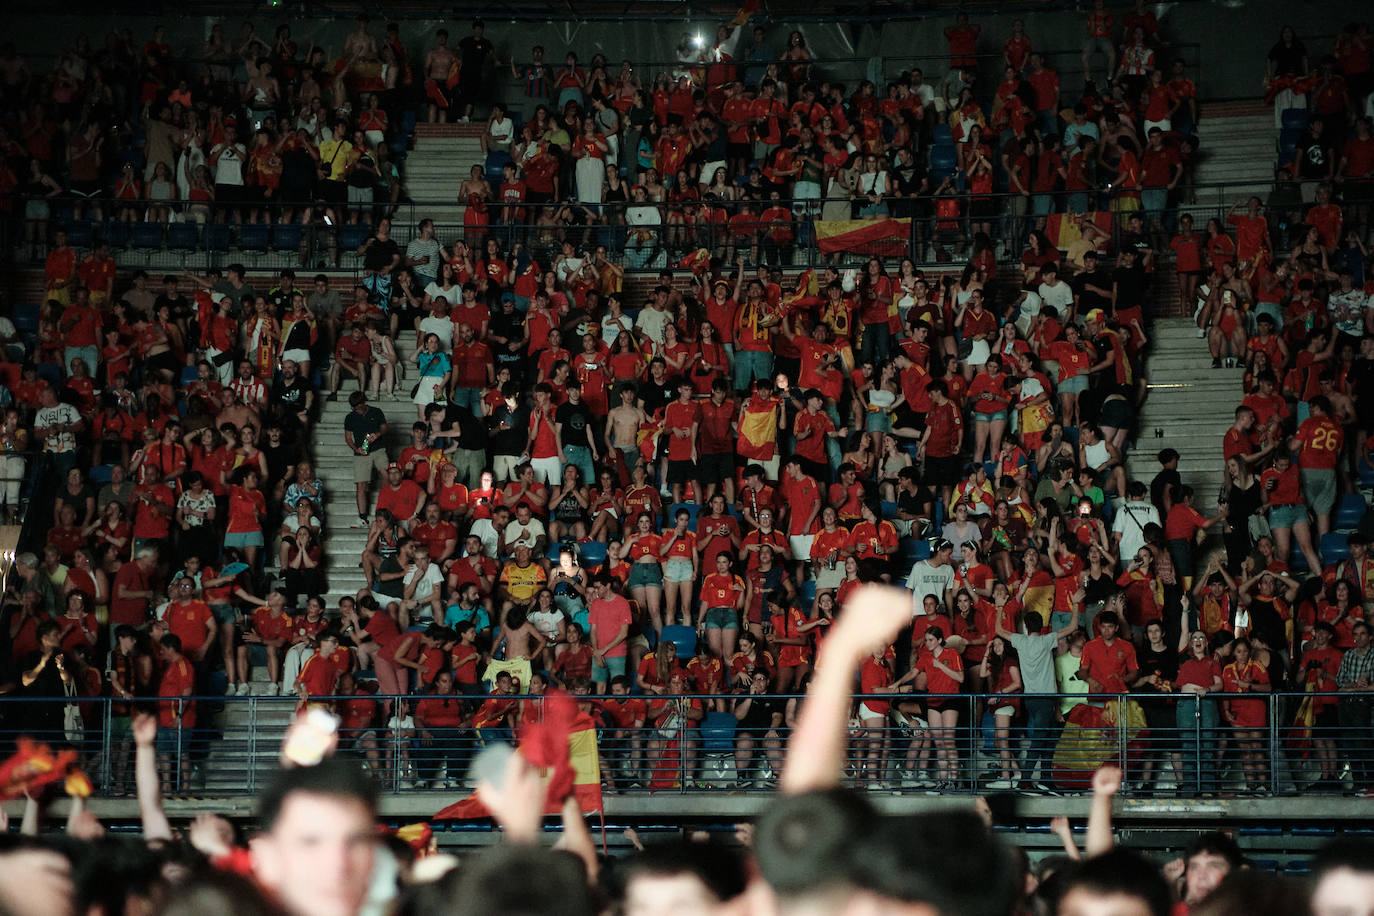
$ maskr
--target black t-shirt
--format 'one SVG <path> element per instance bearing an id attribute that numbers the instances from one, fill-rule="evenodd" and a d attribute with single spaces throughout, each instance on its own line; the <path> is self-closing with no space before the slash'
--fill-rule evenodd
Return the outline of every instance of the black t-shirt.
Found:
<path id="1" fill-rule="evenodd" d="M 1163 517 L 1165 513 L 1164 502 L 1164 496 L 1166 492 L 1166 487 L 1172 488 L 1176 495 L 1182 484 L 1180 475 L 1177 469 L 1164 468 L 1153 479 L 1150 486 L 1150 499 Z"/>
<path id="2" fill-rule="evenodd" d="M 508 313 L 503 310 L 492 315 L 489 325 L 489 333 L 510 340 L 519 340 L 524 337 L 524 318 L 520 313 L 513 310 Z M 512 353 L 505 344 L 496 344 L 491 347 L 498 360 L 509 361 L 520 358 L 523 354 L 519 351 Z"/>
<path id="3" fill-rule="evenodd" d="M 193 310 L 188 299 L 180 294 L 169 296 L 164 293 L 159 295 L 155 301 L 154 308 L 155 313 L 164 305 L 168 306 L 171 316 L 178 318 L 188 318 L 193 314 Z"/>
<path id="4" fill-rule="evenodd" d="M 1117 311 L 1128 308 L 1139 307 L 1143 304 L 1145 288 L 1145 276 L 1143 268 L 1137 264 L 1129 267 L 1121 266 L 1114 268 L 1112 274 L 1113 281 L 1116 286 L 1116 307 Z"/>
<path id="5" fill-rule="evenodd" d="M 664 407 L 676 398 L 676 390 L 670 379 L 665 375 L 664 381 L 660 383 L 654 381 L 651 376 L 647 381 L 642 382 L 639 387 L 639 396 L 645 412 L 651 415 L 656 411 Z"/>
<path id="6" fill-rule="evenodd" d="M 1138 651 L 1137 655 L 1139 670 L 1142 675 L 1157 674 L 1160 678 L 1172 682 L 1177 678 L 1179 663 L 1178 656 L 1175 650 L 1166 645 L 1163 650 L 1156 652 L 1147 645 L 1144 649 Z M 1142 684 L 1135 689 L 1140 692 L 1151 693 L 1160 692 L 1154 685 Z"/>
<path id="7" fill-rule="evenodd" d="M 1298 144 L 1303 154 L 1299 175 L 1304 178 L 1324 178 L 1328 175 L 1334 151 L 1331 145 L 1324 136 L 1317 137 L 1310 128 L 1303 135 Z"/>
<path id="8" fill-rule="evenodd" d="M 461 69 L 463 77 L 466 81 L 476 82 L 480 80 L 482 68 L 486 65 L 487 57 L 493 53 L 494 49 L 492 42 L 484 37 L 468 36 L 459 41 L 458 46 L 461 58 Z"/>
<path id="9" fill-rule="evenodd" d="M 458 440 L 459 448 L 485 451 L 489 445 L 490 437 L 485 423 L 474 416 L 468 408 L 451 404 L 444 409 L 444 428 L 450 428 L 456 424 L 460 430 Z"/>
<path id="10" fill-rule="evenodd" d="M 1268 59 L 1275 64 L 1275 76 L 1294 75 L 1301 75 L 1303 68 L 1303 59 L 1306 55 L 1306 48 L 1300 41 L 1296 41 L 1290 46 L 1286 46 L 1281 41 L 1275 44 L 1269 52 Z"/>
<path id="11" fill-rule="evenodd" d="M 527 445 L 530 412 L 524 405 L 518 405 L 513 411 L 502 405 L 494 410 L 488 418 L 490 433 L 490 444 L 493 454 L 506 455 L 520 455 Z M 508 428 L 503 430 L 499 427 L 503 420 Z"/>
<path id="12" fill-rule="evenodd" d="M 381 240 L 374 238 L 365 251 L 363 265 L 366 270 L 378 271 L 391 265 L 393 261 L 401 252 L 399 245 L 394 239 Z"/>
<path id="13" fill-rule="evenodd" d="M 378 408 L 369 405 L 361 415 L 355 410 L 351 410 L 344 420 L 344 431 L 351 433 L 355 447 L 361 447 L 366 436 L 379 432 L 386 423 L 385 414 Z"/>
<path id="14" fill-rule="evenodd" d="M 556 409 L 555 416 L 556 423 L 561 424 L 561 444 L 585 447 L 589 445 L 588 436 L 592 421 L 592 415 L 586 403 L 580 402 L 576 404 L 565 402 Z"/>
<path id="15" fill-rule="evenodd" d="M 288 383 L 284 380 L 276 384 L 273 391 L 273 400 L 284 407 L 298 411 L 306 408 L 307 395 L 311 390 L 310 385 L 302 378 L 297 376 Z"/>
<path id="16" fill-rule="evenodd" d="M 1085 314 L 1089 311 L 1096 308 L 1106 309 L 1110 298 L 1097 292 L 1087 289 L 1089 283 L 1100 289 L 1109 289 L 1111 281 L 1103 277 L 1100 271 L 1081 273 L 1070 282 L 1078 298 L 1078 309 L 1080 314 Z M 1061 314 L 1059 318 L 1063 320 L 1065 316 Z"/>
<path id="17" fill-rule="evenodd" d="M 783 713 L 782 702 L 780 699 L 757 696 L 752 698 L 749 708 L 744 717 L 738 721 L 738 728 L 755 731 L 765 731 L 772 727 L 774 713 Z"/>
<path id="18" fill-rule="evenodd" d="M 934 496 L 928 488 L 923 486 L 918 486 L 916 490 L 910 493 L 900 490 L 897 495 L 898 511 L 915 516 L 921 516 L 925 511 L 926 506 L 934 506 Z"/>

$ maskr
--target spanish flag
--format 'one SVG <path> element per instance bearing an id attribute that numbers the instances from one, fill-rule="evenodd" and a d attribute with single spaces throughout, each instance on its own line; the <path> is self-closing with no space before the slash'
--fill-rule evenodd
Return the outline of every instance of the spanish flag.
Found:
<path id="1" fill-rule="evenodd" d="M 888 218 L 875 220 L 817 220 L 814 224 L 818 247 L 823 253 L 846 252 L 879 257 L 905 257 L 909 252 L 911 236 L 911 219 Z"/>
<path id="2" fill-rule="evenodd" d="M 77 765 L 77 752 L 69 749 L 54 753 L 48 745 L 21 736 L 18 740 L 16 753 L 0 764 L 0 800 L 14 799 L 32 793 L 51 783 L 62 781 L 68 795 L 88 798 L 92 791 L 90 780 Z"/>
<path id="3" fill-rule="evenodd" d="M 761 4 L 761 0 L 745 0 L 744 4 L 739 8 L 729 25 L 733 28 L 745 25 L 751 17 L 759 8 Z"/>
<path id="4" fill-rule="evenodd" d="M 561 814 L 563 800 L 571 795 L 577 799 L 581 812 L 604 812 L 595 725 L 590 716 L 579 711 L 575 700 L 562 690 L 548 690 L 544 696 L 545 712 L 543 720 L 525 729 L 518 750 L 530 764 L 543 770 L 546 781 L 546 814 Z M 474 793 L 433 815 L 434 820 L 483 818 L 491 815 Z"/>
<path id="5" fill-rule="evenodd" d="M 760 399 L 750 397 L 739 419 L 738 428 L 737 453 L 744 458 L 759 461 L 771 460 L 776 453 L 777 439 L 777 402 L 772 399 Z"/>
<path id="6" fill-rule="evenodd" d="M 1090 213 L 1080 214 L 1058 213 L 1048 216 L 1046 220 L 1045 235 L 1057 249 L 1064 250 L 1082 238 L 1081 224 L 1085 221 L 1090 222 L 1110 238 L 1112 231 L 1112 214 L 1107 211 L 1095 211 Z"/>

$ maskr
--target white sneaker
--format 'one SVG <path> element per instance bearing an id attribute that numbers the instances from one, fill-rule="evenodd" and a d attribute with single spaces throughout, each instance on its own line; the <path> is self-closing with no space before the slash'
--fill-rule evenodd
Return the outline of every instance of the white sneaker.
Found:
<path id="1" fill-rule="evenodd" d="M 1003 778 L 999 778 L 986 784 L 986 788 L 991 789 L 1010 789 L 1012 784 L 1010 780 Z"/>
<path id="2" fill-rule="evenodd" d="M 1197 339 L 1205 339 L 1207 335 L 1207 328 L 1198 327 L 1196 334 Z"/>
<path id="3" fill-rule="evenodd" d="M 236 685 L 232 682 L 227 682 L 224 692 L 224 696 L 232 696 L 236 695 Z"/>
<path id="4" fill-rule="evenodd" d="M 235 695 L 241 697 L 250 695 L 250 684 L 247 682 L 240 682 L 237 686 L 235 693 Z"/>
<path id="5" fill-rule="evenodd" d="M 269 696 L 276 696 L 280 695 L 280 685 L 273 683 L 269 684 L 265 692 Z"/>

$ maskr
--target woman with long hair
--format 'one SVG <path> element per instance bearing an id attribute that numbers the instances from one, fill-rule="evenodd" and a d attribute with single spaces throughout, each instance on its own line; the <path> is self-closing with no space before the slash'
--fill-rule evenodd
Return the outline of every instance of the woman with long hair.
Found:
<path id="1" fill-rule="evenodd" d="M 926 701 L 928 719 L 933 738 L 938 775 L 937 790 L 953 789 L 960 780 L 955 737 L 959 715 L 959 700 L 953 695 L 958 693 L 965 679 L 962 661 L 955 649 L 946 645 L 944 631 L 940 625 L 933 625 L 926 630 L 923 639 L 927 652 L 920 655 L 914 668 L 916 690 L 926 690 L 930 695 Z"/>
<path id="2" fill-rule="evenodd" d="M 978 673 L 991 694 L 984 717 L 984 743 L 986 747 L 988 730 L 987 725 L 991 719 L 993 737 L 1000 761 L 1000 778 L 988 784 L 988 788 L 1013 788 L 1020 780 L 1020 769 L 1016 766 L 1010 743 L 1011 725 L 1020 708 L 1019 694 L 1024 692 L 1017 651 L 1003 638 L 995 635 L 989 644 Z"/>
<path id="3" fill-rule="evenodd" d="M 635 518 L 633 531 L 624 539 L 623 548 L 631 566 L 627 585 L 635 601 L 648 615 L 655 634 L 661 633 L 664 623 L 661 610 L 664 588 L 663 571 L 659 555 L 663 537 L 654 530 L 653 517 L 645 511 Z"/>
<path id="4" fill-rule="evenodd" d="M 1247 791 L 1266 792 L 1266 755 L 1264 749 L 1264 730 L 1268 719 L 1266 702 L 1262 699 L 1228 699 L 1224 705 L 1224 718 L 1234 730 L 1233 734 L 1241 753 L 1243 774 Z M 1250 640 L 1242 638 L 1232 643 L 1233 661 L 1222 670 L 1223 690 L 1228 694 L 1268 693 L 1271 689 L 1269 674 L 1254 657 Z"/>

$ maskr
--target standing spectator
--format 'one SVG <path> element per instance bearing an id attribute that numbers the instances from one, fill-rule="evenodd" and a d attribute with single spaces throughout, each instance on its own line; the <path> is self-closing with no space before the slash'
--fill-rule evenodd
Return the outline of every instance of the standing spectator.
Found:
<path id="1" fill-rule="evenodd" d="M 1338 690 L 1347 695 L 1340 699 L 1338 710 L 1342 742 L 1348 755 L 1356 789 L 1366 794 L 1374 788 L 1374 754 L 1370 753 L 1374 746 L 1374 653 L 1371 649 L 1370 627 L 1365 621 L 1357 621 L 1352 627 L 1354 647 L 1346 652 L 1337 674 Z"/>
<path id="2" fill-rule="evenodd" d="M 1092 8 L 1085 21 L 1086 36 L 1081 55 L 1085 81 L 1092 80 L 1092 57 L 1094 53 L 1101 53 L 1106 60 L 1105 73 L 1109 76 L 1115 72 L 1115 47 L 1112 35 L 1114 16 L 1105 9 L 1105 0 L 1093 0 Z"/>
<path id="3" fill-rule="evenodd" d="M 353 454 L 353 471 L 359 522 L 357 526 L 366 527 L 370 521 L 368 509 L 370 502 L 368 491 L 374 470 L 379 473 L 385 473 L 388 461 L 384 438 L 388 430 L 387 418 L 379 408 L 369 406 L 366 395 L 361 391 L 356 391 L 349 395 L 350 413 L 344 421 L 345 441 Z"/>
<path id="4" fill-rule="evenodd" d="M 475 19 L 472 24 L 472 34 L 458 43 L 459 65 L 456 105 L 460 123 L 468 123 L 473 116 L 475 104 L 482 99 L 489 62 L 494 60 L 495 46 L 484 36 L 485 24 L 482 19 Z"/>

